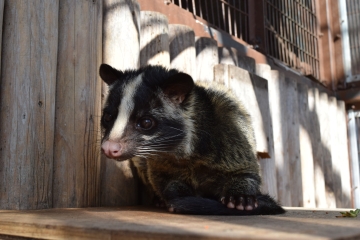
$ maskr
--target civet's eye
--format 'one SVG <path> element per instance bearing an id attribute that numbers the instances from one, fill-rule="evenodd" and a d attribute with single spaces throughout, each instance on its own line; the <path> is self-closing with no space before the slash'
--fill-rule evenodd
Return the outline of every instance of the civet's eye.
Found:
<path id="1" fill-rule="evenodd" d="M 113 117 L 111 114 L 105 113 L 103 117 L 103 118 L 105 122 L 109 122 L 112 121 Z"/>
<path id="2" fill-rule="evenodd" d="M 139 118 L 139 122 L 138 120 L 136 127 L 137 125 L 137 128 L 141 128 L 143 130 L 150 130 L 155 124 L 154 120 L 152 118 L 148 117 L 144 117 L 140 119 Z"/>

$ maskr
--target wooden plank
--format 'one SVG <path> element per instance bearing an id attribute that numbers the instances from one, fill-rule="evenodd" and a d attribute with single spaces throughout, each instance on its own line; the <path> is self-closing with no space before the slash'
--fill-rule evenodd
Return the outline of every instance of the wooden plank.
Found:
<path id="1" fill-rule="evenodd" d="M 289 156 L 287 139 L 288 133 L 288 129 L 287 125 L 288 121 L 287 104 L 287 99 L 285 95 L 287 90 L 285 84 L 285 75 L 281 72 L 274 70 L 271 73 L 271 77 L 269 80 L 269 100 L 271 112 L 271 116 L 273 128 L 274 144 L 274 156 L 276 167 L 277 184 L 278 200 L 285 206 L 291 206 L 291 188 L 290 184 L 291 180 L 289 163 L 290 156 Z"/>
<path id="2" fill-rule="evenodd" d="M 222 64 L 234 65 L 246 70 L 252 73 L 255 73 L 255 60 L 250 57 L 244 55 L 246 54 L 234 48 L 224 47 L 219 47 L 218 49 L 219 63 Z"/>
<path id="3" fill-rule="evenodd" d="M 195 38 L 196 60 L 196 80 L 201 81 L 213 81 L 214 79 L 214 69 L 213 71 L 214 66 L 218 64 L 218 50 L 217 43 L 214 39 L 203 37 L 197 37 Z"/>
<path id="4" fill-rule="evenodd" d="M 285 142 L 287 146 L 285 150 L 288 155 L 290 178 L 288 183 L 290 186 L 289 192 L 291 193 L 291 206 L 296 207 L 303 207 L 302 179 L 301 164 L 300 154 L 299 123 L 298 98 L 298 94 L 297 83 L 294 79 L 285 77 L 285 91 L 280 94 L 283 96 L 281 101 L 285 101 L 286 105 L 285 112 L 286 112 L 285 116 L 287 120 L 286 122 L 287 134 Z"/>
<path id="5" fill-rule="evenodd" d="M 193 30 L 189 27 L 184 25 L 176 24 L 169 24 L 169 42 L 170 60 L 170 64 L 171 68 L 175 68 L 188 74 L 194 79 L 196 79 L 196 62 L 195 39 L 195 35 Z"/>
<path id="6" fill-rule="evenodd" d="M 102 59 L 102 1 L 76 1 L 66 0 L 60 1 L 59 24 L 59 49 L 56 94 L 56 109 L 54 154 L 53 207 L 74 207 L 97 206 L 99 202 L 100 151 L 99 146 L 100 132 L 101 88 L 101 81 L 97 74 Z"/>
<path id="7" fill-rule="evenodd" d="M 336 207 L 340 207 L 342 204 L 342 197 L 341 172 L 342 163 L 341 160 L 341 155 L 338 154 L 338 146 L 337 148 L 338 140 L 338 132 L 337 119 L 336 114 L 337 116 L 337 99 L 334 97 L 329 97 L 328 100 L 328 114 L 329 128 L 331 129 L 330 134 L 331 134 L 330 138 L 331 150 L 332 170 L 333 178 L 333 186 L 335 199 Z"/>
<path id="8" fill-rule="evenodd" d="M 267 121 L 269 125 L 268 133 L 269 135 L 267 139 L 268 143 L 268 155 L 261 156 L 260 167 L 263 180 L 263 186 L 262 190 L 269 193 L 276 198 L 278 198 L 277 182 L 276 171 L 275 161 L 274 142 L 274 136 L 272 116 L 270 111 L 270 116 Z M 271 79 L 271 67 L 266 64 L 255 64 L 255 74 L 260 77 L 267 80 Z M 270 99 L 267 100 L 270 101 Z"/>
<path id="9" fill-rule="evenodd" d="M 104 0 L 103 33 L 103 61 L 121 70 L 130 69 L 137 69 L 140 65 L 140 56 L 145 59 L 144 55 L 140 54 L 140 7 L 136 0 Z M 100 183 L 101 181 L 100 192 L 100 202 L 101 206 L 119 206 L 136 204 L 138 201 L 137 179 L 134 178 L 135 170 L 131 166 L 129 161 L 118 162 L 111 159 L 107 159 L 103 154 L 101 160 Z M 102 88 L 103 97 L 107 95 L 107 86 L 103 83 Z M 145 40 L 145 35 L 142 35 L 142 40 Z"/>
<path id="10" fill-rule="evenodd" d="M 166 16 L 160 13 L 148 11 L 141 11 L 141 22 L 140 55 L 140 66 L 153 65 L 161 65 L 166 67 L 170 67 L 169 41 L 169 35 L 168 20 Z"/>
<path id="11" fill-rule="evenodd" d="M 301 170 L 302 178 L 303 202 L 303 207 L 315 207 L 316 205 L 315 199 L 314 174 L 314 166 L 312 141 L 310 129 L 310 123 L 311 125 L 310 117 L 308 93 L 308 88 L 306 85 L 299 83 L 297 88 L 298 90 L 298 99 L 299 115 L 300 133 L 299 131 L 300 147 Z"/>
<path id="12" fill-rule="evenodd" d="M 334 131 L 330 126 L 330 118 L 334 118 L 329 114 L 330 107 L 329 104 L 328 95 L 325 93 L 320 93 L 319 102 L 319 116 L 321 139 L 322 147 L 323 169 L 325 184 L 325 188 L 326 208 L 336 208 L 336 203 L 334 185 L 334 181 L 331 150 L 332 149 L 331 140 L 331 135 Z"/>
<path id="13" fill-rule="evenodd" d="M 245 70 L 232 65 L 226 65 L 220 64 L 215 66 L 214 70 L 215 76 L 215 82 L 222 83 L 232 91 L 244 105 L 249 112 L 252 118 L 256 141 L 258 154 L 264 158 L 260 160 L 262 179 L 263 177 L 263 183 L 262 187 L 264 192 L 269 192 L 272 196 L 277 197 L 275 164 L 269 156 L 269 154 L 273 154 L 269 145 L 268 139 L 272 138 L 272 131 L 270 117 L 268 91 L 268 85 L 266 80 L 248 72 Z"/>
<path id="14" fill-rule="evenodd" d="M 321 135 L 320 124 L 321 126 L 320 118 L 321 112 L 320 114 L 319 94 L 319 90 L 316 88 L 311 88 L 308 90 L 309 104 L 309 115 L 308 122 L 309 120 L 308 129 L 308 133 L 310 134 L 312 146 L 314 166 L 314 172 L 315 196 L 316 206 L 319 207 L 324 208 L 327 206 L 326 201 L 325 180 L 324 175 L 323 152 L 323 147 L 321 139 Z"/>
<path id="15" fill-rule="evenodd" d="M 336 218 L 343 210 L 337 209 L 336 211 L 294 208 L 288 208 L 286 214 L 273 216 L 249 216 L 245 217 L 229 216 L 193 216 L 168 213 L 161 209 L 153 209 L 137 207 L 121 208 L 96 208 L 74 209 L 53 209 L 21 212 L 17 211 L 0 211 L 1 216 L 0 223 L 0 234 L 14 236 L 48 239 L 308 239 L 358 239 L 360 235 L 360 218 Z"/>
<path id="16" fill-rule="evenodd" d="M 349 155 L 348 148 L 347 127 L 347 123 L 345 105 L 344 101 L 337 101 L 337 111 L 336 115 L 337 127 L 336 129 L 337 133 L 337 145 L 335 146 L 337 149 L 337 157 L 341 164 L 341 168 L 340 172 L 341 178 L 342 198 L 341 205 L 336 207 L 351 207 L 351 193 L 350 172 Z"/>
<path id="17" fill-rule="evenodd" d="M 0 94 L 0 208 L 7 209 L 31 209 L 52 207 L 52 190 L 53 150 L 56 70 L 58 38 L 58 0 L 40 1 L 33 2 L 27 1 L 15 0 L 5 2 L 4 11 L 2 54 L 2 70 Z"/>
<path id="18" fill-rule="evenodd" d="M 140 27 L 140 6 L 136 0 L 103 0 L 103 62 L 109 64 L 114 67 L 121 70 L 138 68 L 140 62 L 139 57 Z"/>

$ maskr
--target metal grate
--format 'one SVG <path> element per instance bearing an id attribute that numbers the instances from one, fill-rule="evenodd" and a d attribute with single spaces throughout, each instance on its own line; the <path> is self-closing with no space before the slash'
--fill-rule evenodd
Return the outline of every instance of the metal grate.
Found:
<path id="1" fill-rule="evenodd" d="M 180 7 L 189 11 L 193 13 L 193 14 L 202 18 L 211 24 L 222 30 L 223 30 L 232 35 L 245 41 L 249 41 L 249 21 L 248 0 L 172 0 L 172 2 Z"/>
<path id="2" fill-rule="evenodd" d="M 350 44 L 351 64 L 351 72 L 353 77 L 360 75 L 360 1 L 358 0 L 347 0 L 346 3 L 347 7 L 348 27 L 348 31 Z"/>
<path id="3" fill-rule="evenodd" d="M 318 40 L 316 32 L 317 27 L 316 22 L 315 4 L 313 0 L 265 0 L 265 14 L 266 48 L 269 55 L 281 61 L 305 75 L 311 75 L 318 79 L 319 79 L 319 67 L 318 44 Z"/>

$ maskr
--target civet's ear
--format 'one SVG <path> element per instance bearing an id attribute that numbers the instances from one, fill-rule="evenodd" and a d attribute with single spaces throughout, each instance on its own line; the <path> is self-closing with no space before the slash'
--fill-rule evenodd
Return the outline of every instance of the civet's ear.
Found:
<path id="1" fill-rule="evenodd" d="M 167 79 L 161 87 L 165 95 L 174 103 L 178 105 L 181 104 L 192 90 L 194 86 L 194 82 L 191 76 L 185 73 L 176 73 Z"/>
<path id="2" fill-rule="evenodd" d="M 109 65 L 105 64 L 101 64 L 99 71 L 100 76 L 106 84 L 110 86 L 111 85 L 116 81 L 122 78 L 123 74 L 124 73 L 120 71 L 116 69 L 115 69 Z"/>

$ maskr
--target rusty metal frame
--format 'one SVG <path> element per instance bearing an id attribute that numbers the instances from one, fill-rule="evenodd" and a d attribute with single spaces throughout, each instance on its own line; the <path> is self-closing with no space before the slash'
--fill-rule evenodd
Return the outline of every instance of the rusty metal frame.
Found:
<path id="1" fill-rule="evenodd" d="M 346 16 L 342 16 L 346 21 L 347 27 L 347 31 L 349 43 L 348 48 L 350 55 L 345 57 L 350 57 L 350 71 L 346 81 L 351 82 L 356 81 L 360 81 L 360 2 L 357 0 L 346 0 Z M 344 34 L 344 30 L 343 33 Z"/>
<path id="2" fill-rule="evenodd" d="M 316 15 L 315 5 L 312 0 L 284 0 L 280 1 L 272 0 L 264 0 L 265 14 L 265 27 L 266 49 L 267 54 L 283 62 L 287 65 L 297 70 L 304 75 L 311 75 L 318 80 L 320 76 L 319 67 L 319 57 Z"/>
<path id="3" fill-rule="evenodd" d="M 249 13 L 248 0 L 171 0 L 172 3 L 178 6 L 191 12 L 195 15 L 201 17 L 209 23 L 222 30 L 227 32 L 231 35 L 243 40 L 247 42 L 249 41 Z"/>

